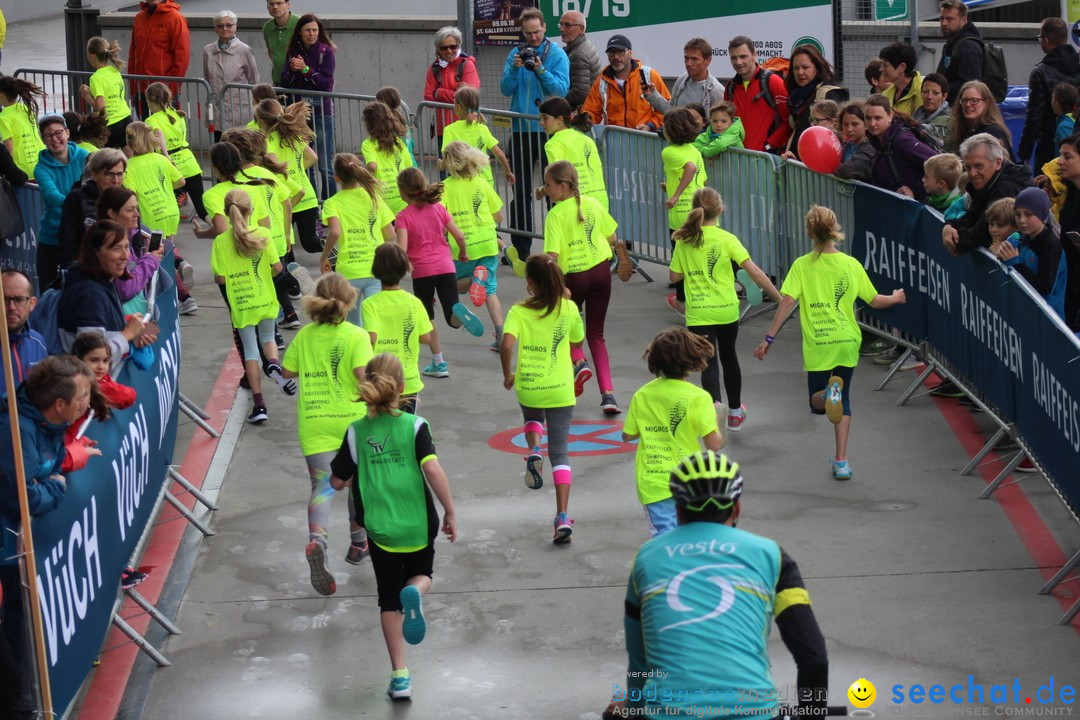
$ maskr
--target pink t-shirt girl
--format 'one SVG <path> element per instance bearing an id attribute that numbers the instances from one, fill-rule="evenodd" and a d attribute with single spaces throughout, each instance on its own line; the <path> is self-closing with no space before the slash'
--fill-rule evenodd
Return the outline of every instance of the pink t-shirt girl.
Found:
<path id="1" fill-rule="evenodd" d="M 395 227 L 407 230 L 407 254 L 412 266 L 412 278 L 420 278 L 449 273 L 455 273 L 455 267 L 446 237 L 447 227 L 452 221 L 451 215 L 440 202 L 430 205 L 409 205 L 396 216 Z"/>

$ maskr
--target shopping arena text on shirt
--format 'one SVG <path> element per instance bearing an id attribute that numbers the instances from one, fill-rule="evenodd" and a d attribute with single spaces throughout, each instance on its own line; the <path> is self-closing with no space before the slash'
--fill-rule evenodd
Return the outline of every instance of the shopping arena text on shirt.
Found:
<path id="1" fill-rule="evenodd" d="M 1077 692 L 1074 686 L 1057 683 L 1052 675 L 1048 682 L 1040 685 L 1033 691 L 1024 689 L 1019 679 L 1013 679 L 1010 683 L 987 685 L 975 682 L 973 676 L 969 675 L 966 683 L 959 683 L 948 686 L 937 684 L 926 686 L 919 684 L 906 685 L 892 685 L 890 701 L 894 704 L 910 703 L 918 705 L 926 703 L 938 705 L 943 704 L 968 705 L 973 704 L 1020 705 L 1020 708 L 1002 707 L 993 708 L 1002 711 L 997 715 L 1047 714 L 1028 712 L 1042 706 L 1052 705 L 1064 707 L 1046 708 L 1041 710 L 1061 710 L 1058 714 L 1071 715 Z"/>

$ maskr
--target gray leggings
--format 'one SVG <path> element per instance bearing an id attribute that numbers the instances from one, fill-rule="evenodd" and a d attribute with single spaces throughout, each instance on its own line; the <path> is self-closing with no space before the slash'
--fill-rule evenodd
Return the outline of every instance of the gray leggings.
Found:
<path id="1" fill-rule="evenodd" d="M 573 415 L 574 405 L 554 408 L 530 408 L 522 405 L 521 409 L 525 422 L 533 421 L 546 425 L 548 452 L 549 461 L 553 467 L 561 465 L 570 466 L 567 444 L 569 431 Z"/>
<path id="2" fill-rule="evenodd" d="M 267 318 L 259 321 L 258 325 L 247 326 L 237 329 L 242 344 L 244 361 L 257 361 L 261 360 L 260 345 L 275 342 L 274 331 L 276 321 L 272 318 Z"/>

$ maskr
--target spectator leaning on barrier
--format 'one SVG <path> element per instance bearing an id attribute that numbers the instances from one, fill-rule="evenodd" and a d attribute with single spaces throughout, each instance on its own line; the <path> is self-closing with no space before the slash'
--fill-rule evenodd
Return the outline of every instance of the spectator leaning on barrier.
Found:
<path id="1" fill-rule="evenodd" d="M 43 337 L 29 326 L 28 319 L 37 302 L 30 279 L 21 270 L 4 270 L 0 278 L 3 288 L 4 306 L 11 350 L 13 372 L 13 384 L 17 385 L 25 380 L 31 369 L 48 355 L 47 345 Z M 6 367 L 0 362 L 0 394 L 5 393 L 4 387 Z M 7 437 L 1 442 L 7 442 Z"/>
<path id="2" fill-rule="evenodd" d="M 746 134 L 743 145 L 747 149 L 778 153 L 783 150 L 791 133 L 787 104 L 787 91 L 782 76 L 758 65 L 755 42 L 746 36 L 738 36 L 729 41 L 729 57 L 736 75 L 725 88 L 725 98 L 735 104 L 738 116 L 742 121 Z"/>
<path id="3" fill-rule="evenodd" d="M 560 35 L 569 59 L 569 68 L 570 88 L 565 98 L 575 110 L 583 104 L 600 72 L 601 64 L 596 47 L 586 37 L 586 17 L 578 11 L 570 11 L 563 14 L 559 23 Z"/>
<path id="4" fill-rule="evenodd" d="M 1065 186 L 1065 199 L 1059 215 L 1063 251 L 1068 268 L 1067 285 L 1064 304 L 1065 320 L 1073 331 L 1080 331 L 1080 243 L 1072 239 L 1076 232 L 1080 232 L 1080 134 L 1075 134 L 1061 143 L 1058 163 L 1059 175 Z"/>
<path id="5" fill-rule="evenodd" d="M 546 39 L 546 27 L 543 14 L 538 8 L 529 8 L 521 13 L 520 22 L 526 44 L 514 48 L 507 57 L 500 82 L 500 92 L 511 99 L 511 110 L 517 113 L 537 115 L 540 101 L 549 96 L 564 97 L 569 89 L 569 60 L 563 49 Z M 533 230 L 532 168 L 539 159 L 542 165 L 547 164 L 543 148 L 546 138 L 537 120 L 514 118 L 512 140 L 510 150 L 510 161 L 517 180 L 514 186 L 514 196 L 510 209 L 510 227 L 529 232 Z M 521 258 L 526 259 L 531 252 L 532 239 L 524 235 L 511 235 L 511 239 Z"/>
<path id="6" fill-rule="evenodd" d="M 178 4 L 172 0 L 143 0 L 134 20 L 128 62 L 128 73 L 135 74 L 181 78 L 186 75 L 190 58 L 190 36 L 187 23 Z M 150 81 L 132 81 L 132 97 L 138 117 L 145 118 L 148 114 L 143 95 Z M 180 83 L 169 83 L 174 98 L 180 94 Z"/>
<path id="7" fill-rule="evenodd" d="M 236 38 L 237 15 L 228 9 L 217 13 L 214 18 L 214 29 L 219 39 L 204 46 L 202 54 L 203 64 L 203 75 L 215 93 L 219 93 L 225 84 L 236 83 L 255 85 L 260 82 L 255 56 L 250 46 Z M 246 90 L 233 90 L 228 95 L 224 108 L 224 116 L 217 119 L 219 132 L 224 129 L 244 126 L 252 116 L 250 93 Z"/>
<path id="8" fill-rule="evenodd" d="M 434 38 L 436 58 L 428 68 L 425 80 L 424 99 L 430 102 L 453 104 L 455 92 L 459 86 L 464 85 L 480 89 L 481 82 L 476 66 L 476 59 L 462 51 L 463 36 L 459 28 L 452 26 L 445 26 L 436 31 Z M 435 136 L 440 140 L 437 146 L 442 147 L 441 140 L 445 127 L 455 122 L 456 118 L 452 109 L 438 109 L 434 123 Z"/>
<path id="9" fill-rule="evenodd" d="M 1064 318 L 1064 300 L 1066 289 L 1067 264 L 1061 257 L 1062 251 L 1058 224 L 1051 214 L 1049 197 L 1041 189 L 1032 187 L 1023 189 L 1015 198 L 1014 211 L 1018 231 L 1001 243 L 996 250 L 999 259 L 1020 274 L 1060 317 Z"/>
<path id="10" fill-rule="evenodd" d="M 70 191 L 81 178 L 89 153 L 69 140 L 67 127 L 61 115 L 46 115 L 39 120 L 39 130 L 46 148 L 40 152 L 34 176 L 40 190 L 43 209 L 37 240 L 37 267 L 39 287 L 49 288 L 57 278 L 59 263 L 59 243 L 58 234 L 64 200 Z"/>
<path id="11" fill-rule="evenodd" d="M 288 46 L 300 17 L 290 12 L 290 0 L 267 0 L 267 9 L 271 19 L 263 25 L 262 32 L 272 66 L 270 82 L 274 85 L 281 84 L 281 75 L 286 63 L 286 54 Z"/>
<path id="12" fill-rule="evenodd" d="M 695 36 L 684 45 L 684 65 L 686 72 L 678 77 L 672 85 L 670 93 L 670 101 L 655 91 L 647 93 L 647 99 L 658 112 L 664 113 L 676 106 L 685 106 L 691 103 L 700 103 L 708 113 L 724 97 L 723 87 L 719 81 L 708 72 L 713 55 L 712 45 L 706 40 Z"/>
<path id="13" fill-rule="evenodd" d="M 606 49 L 609 64 L 601 71 L 581 109 L 589 113 L 595 123 L 651 131 L 659 130 L 663 123 L 663 116 L 645 96 L 658 96 L 665 101 L 670 100 L 670 95 L 658 71 L 644 65 L 632 56 L 632 43 L 626 36 L 617 34 L 609 39 Z"/>
<path id="14" fill-rule="evenodd" d="M 882 94 L 875 94 L 865 101 L 863 110 L 868 138 L 876 152 L 871 161 L 871 183 L 878 187 L 910 196 L 920 201 L 925 199 L 925 190 L 922 180 L 924 173 L 924 162 L 937 153 L 934 149 L 920 141 L 913 132 L 908 122 L 910 118 L 894 112 L 887 97 Z"/>
<path id="15" fill-rule="evenodd" d="M 980 247 L 989 247 L 991 243 L 988 223 L 984 216 L 986 210 L 993 201 L 1006 197 L 1014 198 L 1026 187 L 1032 186 L 1031 174 L 1025 166 L 1009 162 L 1005 149 L 994 136 L 982 132 L 965 140 L 959 149 L 969 179 L 966 191 L 967 199 L 967 210 L 963 216 L 947 221 L 942 231 L 943 244 L 952 254 L 958 255 Z"/>
<path id="16" fill-rule="evenodd" d="M 1064 82 L 1075 85 L 1080 83 L 1080 56 L 1069 42 L 1069 29 L 1061 18 L 1047 18 L 1042 23 L 1039 36 L 1040 47 L 1045 54 L 1042 60 L 1030 73 L 1028 84 L 1028 99 L 1026 115 L 1018 150 L 1021 162 L 1028 163 L 1034 150 L 1036 170 L 1057 156 L 1054 139 L 1058 118 L 1051 106 L 1052 92 L 1055 85 Z M 1071 112 L 1074 108 L 1063 108 L 1064 112 Z"/>
<path id="17" fill-rule="evenodd" d="M 914 48 L 906 43 L 897 42 L 885 47 L 880 51 L 879 56 L 882 61 L 882 76 L 891 83 L 891 87 L 887 88 L 882 94 L 887 97 L 895 110 L 911 115 L 922 106 L 922 88 L 923 76 L 916 70 L 918 57 Z"/>
<path id="18" fill-rule="evenodd" d="M 839 104 L 848 101 L 848 90 L 836 84 L 835 71 L 814 45 L 804 44 L 793 49 L 790 60 L 791 66 L 790 72 L 785 81 L 789 122 L 792 128 L 792 133 L 787 144 L 787 149 L 798 157 L 798 138 L 813 122 L 811 109 L 814 104 L 822 100 L 831 100 Z"/>
<path id="19" fill-rule="evenodd" d="M 58 232 L 58 267 L 65 270 L 74 263 L 86 231 L 96 222 L 96 204 L 101 192 L 110 187 L 123 185 L 128 161 L 123 151 L 111 148 L 105 148 L 91 154 L 87 159 L 86 168 L 87 178 L 74 186 L 63 201 Z"/>
<path id="20" fill-rule="evenodd" d="M 948 97 L 953 100 L 958 98 L 962 85 L 968 81 L 981 79 L 983 74 L 984 58 L 983 40 L 980 31 L 967 19 L 968 9 L 965 3 L 958 0 L 944 0 L 940 5 L 940 29 L 946 40 L 936 72 L 944 76 L 949 82 Z"/>

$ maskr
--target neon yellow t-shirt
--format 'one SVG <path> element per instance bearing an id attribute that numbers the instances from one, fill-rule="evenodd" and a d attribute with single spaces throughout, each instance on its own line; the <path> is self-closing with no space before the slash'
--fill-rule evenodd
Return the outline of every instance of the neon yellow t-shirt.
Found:
<path id="1" fill-rule="evenodd" d="M 12 140 L 11 154 L 17 166 L 31 178 L 33 178 L 40 151 L 45 149 L 35 121 L 26 105 L 17 102 L 0 110 L 0 141 Z"/>
<path id="2" fill-rule="evenodd" d="M 299 441 L 304 455 L 339 450 L 348 425 L 366 414 L 366 403 L 358 402 L 359 392 L 355 369 L 364 367 L 373 356 L 369 333 L 364 329 L 347 322 L 336 324 L 310 323 L 301 329 L 290 344 L 282 360 L 282 365 L 285 369 L 298 374 L 299 389 L 297 423 Z"/>
<path id="3" fill-rule="evenodd" d="M 177 168 L 185 179 L 202 175 L 202 169 L 189 147 L 186 118 L 181 116 L 174 110 L 170 108 L 152 114 L 146 118 L 145 123 L 163 133 L 170 160 Z"/>
<path id="4" fill-rule="evenodd" d="M 707 178 L 704 162 L 700 153 L 690 142 L 682 145 L 668 145 L 662 149 L 662 159 L 665 176 L 667 199 L 672 198 L 681 181 L 685 165 L 692 162 L 697 170 L 674 207 L 668 211 L 669 229 L 677 229 L 684 223 L 692 207 L 692 200 L 694 193 L 705 185 Z"/>
<path id="5" fill-rule="evenodd" d="M 402 170 L 414 166 L 413 159 L 406 146 L 401 140 L 397 141 L 394 149 L 390 152 L 383 152 L 373 138 L 367 138 L 362 142 L 361 151 L 365 163 L 375 163 L 376 167 L 375 175 L 383 184 L 383 197 L 391 210 L 396 215 L 408 205 L 401 197 L 397 184 L 397 177 Z"/>
<path id="6" fill-rule="evenodd" d="M 338 255 L 336 271 L 348 279 L 372 278 L 371 268 L 376 248 L 384 242 L 383 229 L 394 221 L 394 214 L 384 200 L 377 194 L 373 197 L 362 187 L 340 190 L 324 202 L 322 210 L 322 223 L 328 227 L 330 218 L 337 217 L 341 226 L 341 234 L 337 241 Z"/>
<path id="7" fill-rule="evenodd" d="M 266 227 L 252 227 L 253 234 L 265 238 L 268 242 L 263 250 L 251 257 L 241 256 L 236 249 L 232 228 L 214 238 L 211 256 L 211 268 L 213 273 L 226 279 L 225 284 L 233 327 L 239 328 L 257 325 L 262 319 L 275 319 L 280 311 L 273 283 L 272 266 L 280 261 Z"/>
<path id="8" fill-rule="evenodd" d="M 448 144 L 455 141 L 460 141 L 489 155 L 492 148 L 498 145 L 499 141 L 491 132 L 487 125 L 482 122 L 476 122 L 470 123 L 465 120 L 459 120 L 445 127 L 441 149 L 445 151 Z M 484 179 L 494 187 L 494 181 L 490 164 L 481 173 Z"/>
<path id="9" fill-rule="evenodd" d="M 579 191 L 581 195 L 595 198 L 606 211 L 609 207 L 609 203 L 600 155 L 592 138 L 577 130 L 566 128 L 549 137 L 545 145 L 545 150 L 549 163 L 564 160 L 574 165 L 579 177 Z"/>
<path id="10" fill-rule="evenodd" d="M 225 210 L 225 197 L 231 190 L 240 189 L 247 193 L 251 199 L 252 214 L 248 223 L 252 226 L 262 225 L 263 218 L 269 218 L 271 214 L 266 197 L 266 185 L 260 184 L 254 184 L 234 183 L 224 179 L 205 191 L 203 197 L 203 203 L 207 214 L 207 218 L 212 221 L 215 215 L 222 215 L 231 224 L 229 217 Z"/>
<path id="11" fill-rule="evenodd" d="M 639 503 L 647 504 L 670 498 L 669 477 L 672 469 L 685 457 L 701 450 L 700 439 L 718 430 L 717 416 L 711 396 L 704 390 L 684 380 L 657 378 L 644 385 L 633 396 L 624 422 L 624 433 L 641 436 L 635 455 L 635 473 Z"/>
<path id="12" fill-rule="evenodd" d="M 268 169 L 260 166 L 253 166 L 242 170 L 238 179 L 248 178 L 253 179 L 260 178 L 270 180 L 271 184 L 247 186 L 243 186 L 251 194 L 261 194 L 265 202 L 265 206 L 270 220 L 270 236 L 280 257 L 288 251 L 285 221 L 285 209 L 284 204 L 300 189 L 285 176 L 280 176 Z"/>
<path id="13" fill-rule="evenodd" d="M 731 265 L 731 260 L 740 265 L 750 256 L 736 236 L 716 226 L 702 226 L 703 243 L 697 248 L 684 241 L 677 241 L 670 266 L 671 270 L 684 275 L 686 302 L 686 326 L 726 324 L 737 322 L 739 318 L 739 301 L 734 288 L 734 275 Z"/>
<path id="14" fill-rule="evenodd" d="M 89 153 L 93 153 L 100 149 L 98 147 L 87 141 L 81 141 L 75 144 L 79 147 L 85 150 Z"/>
<path id="15" fill-rule="evenodd" d="M 131 116 L 131 110 L 126 101 L 124 84 L 124 80 L 116 67 L 112 65 L 107 65 L 96 70 L 91 76 L 88 84 L 94 98 L 105 97 L 105 108 L 107 125 L 112 125 Z"/>
<path id="16" fill-rule="evenodd" d="M 544 252 L 558 254 L 558 262 L 564 273 L 582 272 L 610 259 L 614 255 L 608 238 L 616 232 L 617 224 L 608 212 L 593 197 L 581 196 L 581 211 L 585 222 L 579 222 L 577 202 L 572 197 L 557 203 L 551 208 L 545 221 L 544 234 Z"/>
<path id="17" fill-rule="evenodd" d="M 362 314 L 366 330 L 376 333 L 377 338 L 373 353 L 389 352 L 397 356 L 403 364 L 405 385 L 403 395 L 418 394 L 424 386 L 419 371 L 419 355 L 420 336 L 432 331 L 433 326 L 421 301 L 411 294 L 403 290 L 384 290 L 362 301 Z"/>
<path id="18" fill-rule="evenodd" d="M 164 156 L 156 153 L 143 154 L 129 158 L 123 185 L 137 194 L 140 220 L 147 228 L 164 232 L 167 236 L 176 234 L 179 224 L 180 214 L 172 183 L 184 179 L 179 170 Z"/>
<path id="19" fill-rule="evenodd" d="M 288 167 L 288 176 L 295 184 L 304 190 L 304 198 L 292 208 L 294 212 L 298 212 L 317 207 L 318 203 L 316 197 L 315 191 L 304 165 L 304 158 L 306 145 L 299 141 L 291 145 L 283 143 L 279 132 L 275 130 L 271 132 L 267 138 L 267 153 L 274 155 L 277 160 Z"/>
<path id="20" fill-rule="evenodd" d="M 478 175 L 470 179 L 459 178 L 451 176 L 444 181 L 444 190 L 442 201 L 466 239 L 466 250 L 470 261 L 497 255 L 499 251 L 496 223 L 493 214 L 502 208 L 503 202 L 492 186 Z M 459 253 L 458 243 L 448 235 L 452 256 L 456 261 Z"/>
<path id="21" fill-rule="evenodd" d="M 781 293 L 799 300 L 804 369 L 808 371 L 826 371 L 839 366 L 854 367 L 858 364 L 861 333 L 856 321 L 853 308 L 856 297 L 869 304 L 878 294 L 860 261 L 840 252 L 803 255 L 795 260 L 781 288 Z"/>
<path id="22" fill-rule="evenodd" d="M 536 310 L 519 303 L 511 307 L 505 319 L 504 334 L 517 338 L 517 361 L 514 386 L 519 403 L 528 408 L 550 408 L 572 406 L 576 404 L 574 392 L 574 371 L 570 354 L 570 344 L 584 340 L 584 325 L 578 308 L 571 300 L 563 298 L 554 311 L 544 317 L 544 309 Z"/>

